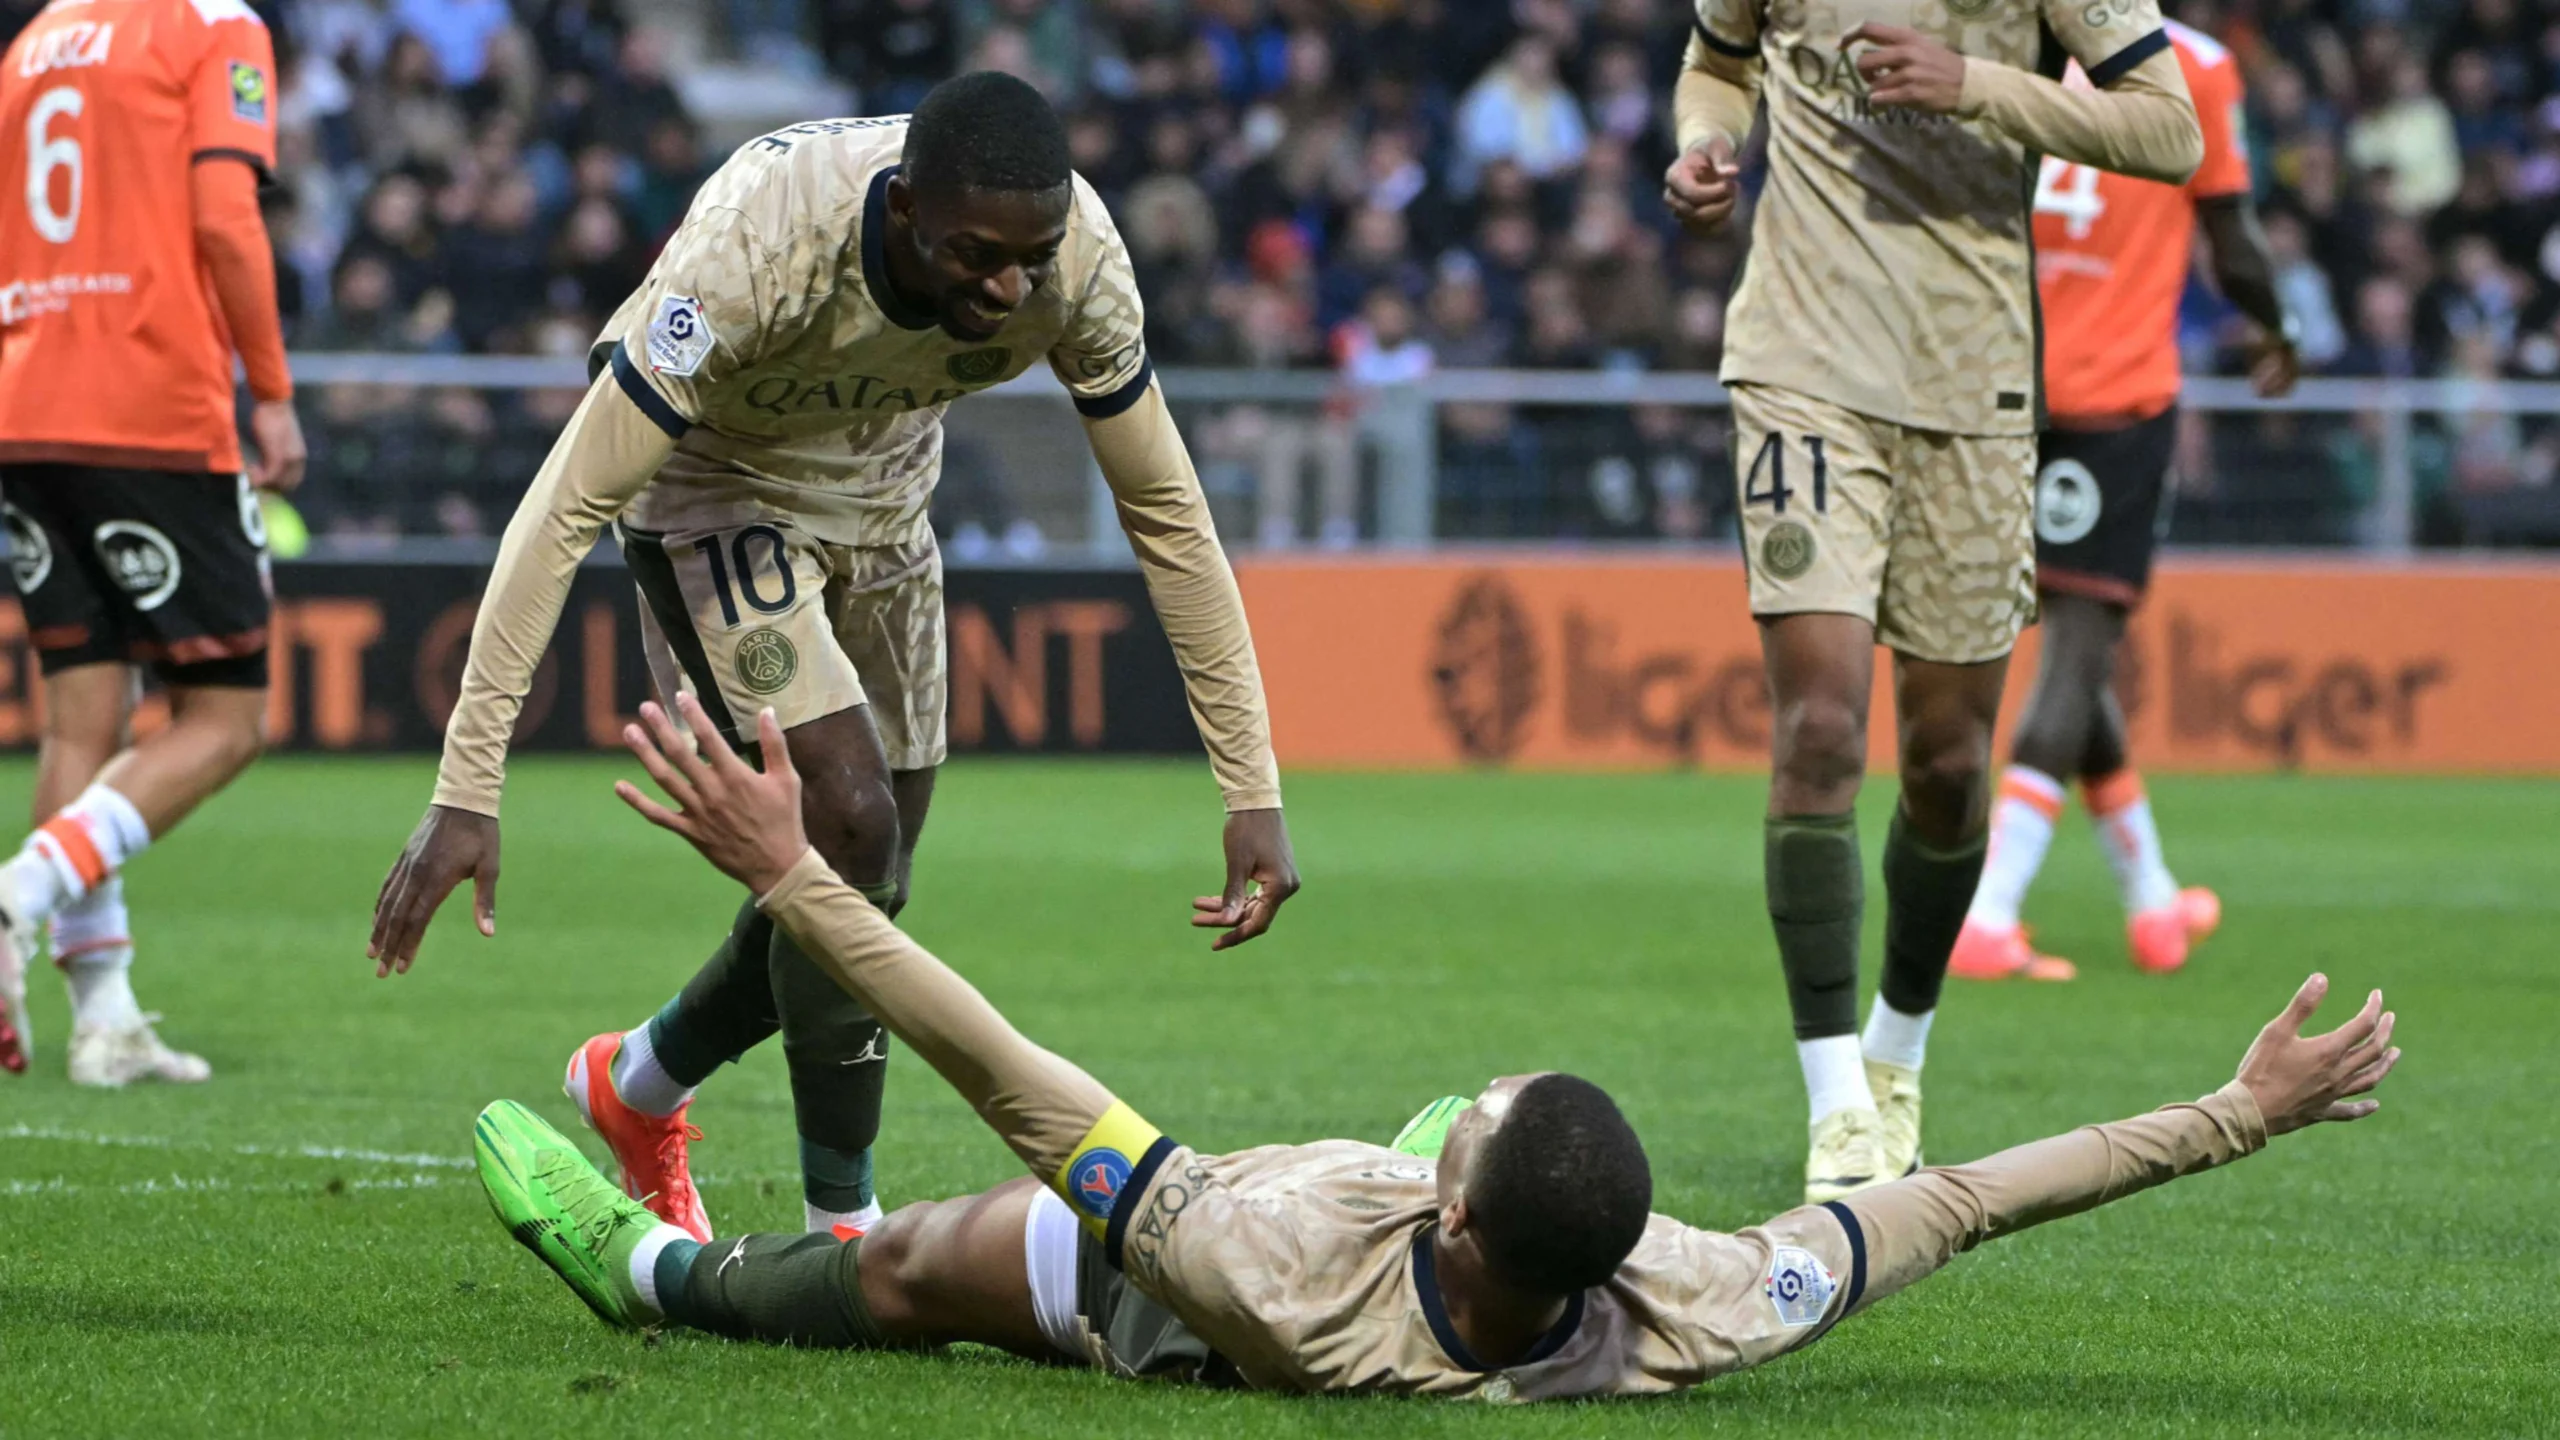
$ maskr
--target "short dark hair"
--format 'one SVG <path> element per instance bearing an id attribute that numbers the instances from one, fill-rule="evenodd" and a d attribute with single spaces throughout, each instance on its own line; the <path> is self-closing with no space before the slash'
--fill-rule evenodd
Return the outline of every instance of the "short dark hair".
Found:
<path id="1" fill-rule="evenodd" d="M 1465 1199 L 1494 1273 L 1510 1283 L 1542 1293 L 1568 1294 L 1605 1283 L 1633 1250 L 1648 1223 L 1652 1197 L 1650 1166 L 1640 1141 L 1610 1096 L 1591 1081 L 1553 1072 L 1534 1079 L 1518 1091 L 1504 1120 L 1476 1155 L 1465 1183 Z"/>
<path id="2" fill-rule="evenodd" d="M 902 161 L 908 184 L 945 193 L 963 189 L 1012 192 L 1051 190 L 1071 183 L 1072 171 L 1065 129 L 1047 100 L 1030 84 L 1002 72 L 982 71 L 959 75 L 932 88 L 911 115 Z"/>

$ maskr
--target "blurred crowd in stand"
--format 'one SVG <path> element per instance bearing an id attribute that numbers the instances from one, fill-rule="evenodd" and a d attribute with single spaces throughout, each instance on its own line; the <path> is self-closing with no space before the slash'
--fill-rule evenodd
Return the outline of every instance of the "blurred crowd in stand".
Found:
<path id="1" fill-rule="evenodd" d="M 1669 96 L 1691 20 L 1688 0 L 735 0 L 687 9 L 717 55 L 684 53 L 644 0 L 259 0 L 279 42 L 281 165 L 270 217 L 296 349 L 576 355 L 644 269 L 721 153 L 676 84 L 702 59 L 842 83 L 863 113 L 896 113 L 955 70 L 1000 67 L 1038 83 L 1067 118 L 1076 164 L 1110 202 L 1137 263 L 1160 365 L 1334 371 L 1341 383 L 1326 406 L 1186 407 L 1212 488 L 1263 544 L 1348 543 L 1372 531 L 1380 393 L 1439 368 L 1713 370 L 1748 223 L 1696 240 L 1670 226 L 1657 194 L 1671 150 Z M 2171 11 L 2234 49 L 2249 86 L 2245 128 L 2258 201 L 2313 375 L 2491 380 L 2560 378 L 2560 5 L 2493 0 L 2172 0 Z M 1733 497 L 1721 411 L 1450 405 L 1435 417 L 1442 535 L 1688 539 L 1729 530 Z M 576 395 L 337 386 L 311 396 L 313 524 L 339 537 L 492 533 Z M 2185 539 L 2349 543 L 2384 460 L 2381 427 L 2363 416 L 2192 417 L 2182 438 L 2178 528 Z M 2560 429 L 2491 406 L 2422 416 L 2409 439 L 2426 542 L 2560 540 Z M 965 439 L 955 447 L 950 526 L 1016 554 L 1040 549 L 1040 529 Z M 2232 373 L 2243 335 L 2237 316 L 2198 278 L 2183 309 L 2180 341 L 2192 373 Z M 0 0 L 11 30 L 40 6 Z"/>

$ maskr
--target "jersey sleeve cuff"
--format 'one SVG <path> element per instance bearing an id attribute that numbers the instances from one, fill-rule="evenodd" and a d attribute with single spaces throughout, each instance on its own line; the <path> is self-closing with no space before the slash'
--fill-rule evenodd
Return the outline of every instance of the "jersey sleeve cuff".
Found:
<path id="1" fill-rule="evenodd" d="M 1275 787 L 1258 787 L 1227 791 L 1224 797 L 1225 811 L 1230 814 L 1259 810 L 1277 810 L 1282 808 L 1281 791 Z"/>
<path id="2" fill-rule="evenodd" d="M 617 385 L 648 419 L 672 439 L 681 440 L 691 427 L 691 423 L 641 373 L 629 355 L 625 344 L 617 341 L 612 352 L 610 363 Z"/>
<path id="3" fill-rule="evenodd" d="M 194 151 L 190 158 L 191 165 L 220 160 L 234 160 L 248 165 L 256 176 L 260 191 L 271 191 L 277 187 L 278 182 L 272 163 L 264 156 L 248 149 L 236 147 L 210 147 Z"/>
<path id="4" fill-rule="evenodd" d="M 1731 59 L 1746 61 L 1759 59 L 1759 48 L 1754 44 L 1739 44 L 1725 40 L 1710 30 L 1702 19 L 1693 16 L 1693 29 L 1700 41 L 1710 50 Z"/>
<path id="5" fill-rule="evenodd" d="M 2088 67 L 2088 78 L 2098 87 L 2107 89 L 2149 58 L 2169 48 L 2171 42 L 2164 28 L 2154 30 L 2131 42 L 2103 61 Z"/>
<path id="6" fill-rule="evenodd" d="M 439 781 L 432 794 L 431 801 L 435 806 L 466 811 L 495 819 L 499 816 L 498 795 L 475 788 Z"/>
<path id="7" fill-rule="evenodd" d="M 2205 1107 L 2210 1111 L 2217 1100 L 2228 1106 L 2238 1152 L 2243 1155 L 2252 1154 L 2264 1148 L 2269 1138 L 2265 1121 L 2253 1094 L 2244 1083 L 2235 1078 L 2206 1100 Z"/>
<path id="8" fill-rule="evenodd" d="M 755 898 L 758 907 L 770 915 L 777 915 L 814 884 L 838 878 L 813 846 L 805 847 L 799 858 L 770 889 Z"/>
<path id="9" fill-rule="evenodd" d="M 1119 415 L 1134 407 L 1143 397 L 1155 377 L 1151 356 L 1144 359 L 1136 372 L 1121 386 L 1101 396 L 1075 396 L 1073 403 L 1080 414 L 1089 419 L 1108 419 Z"/>

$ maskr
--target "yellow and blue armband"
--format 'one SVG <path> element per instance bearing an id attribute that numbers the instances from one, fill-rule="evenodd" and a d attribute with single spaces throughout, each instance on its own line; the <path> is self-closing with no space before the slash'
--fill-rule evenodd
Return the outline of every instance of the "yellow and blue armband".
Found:
<path id="1" fill-rule="evenodd" d="M 1085 1229 L 1103 1242 L 1115 1266 L 1119 1251 L 1118 1237 L 1128 1218 L 1123 1198 L 1133 1203 L 1145 1192 L 1157 1169 L 1176 1146 L 1124 1102 L 1115 1101 L 1076 1146 L 1071 1158 L 1051 1181 L 1052 1188 L 1077 1215 Z"/>

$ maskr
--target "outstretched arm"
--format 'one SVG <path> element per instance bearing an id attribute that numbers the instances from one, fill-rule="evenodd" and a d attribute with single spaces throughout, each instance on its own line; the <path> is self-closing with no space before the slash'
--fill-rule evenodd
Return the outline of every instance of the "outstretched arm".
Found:
<path id="1" fill-rule="evenodd" d="M 1190 706 L 1225 800 L 1228 876 L 1222 895 L 1196 898 L 1193 924 L 1226 929 L 1212 948 L 1223 949 L 1262 934 L 1300 883 L 1280 806 L 1279 780 L 1265 696 L 1239 588 L 1218 538 L 1192 462 L 1158 385 L 1144 378 L 1132 404 L 1114 414 L 1084 418 L 1089 440 L 1185 681 Z"/>
<path id="2" fill-rule="evenodd" d="M 2375 1112 L 2380 1102 L 2362 1098 L 2390 1072 L 2401 1053 L 2389 1043 L 2395 1020 L 2375 990 L 2359 1013 L 2335 1032 L 2312 1038 L 2301 1033 L 2327 993 L 2327 978 L 2315 974 L 2256 1039 L 2233 1082 L 2199 1101 L 2013 1148 L 1968 1165 L 1928 1170 L 1829 1207 L 1852 1221 L 1865 1268 L 1863 1291 L 1846 1300 L 1853 1307 L 1893 1293 L 1988 1239 L 2075 1214 L 2253 1153 L 2270 1139 L 2324 1121 L 2353 1121 Z"/>
<path id="3" fill-rule="evenodd" d="M 806 839 L 801 820 L 800 783 L 772 710 L 758 716 L 758 733 L 768 768 L 760 774 L 739 760 L 689 693 L 678 702 L 691 743 L 655 703 L 642 706 L 642 723 L 625 728 L 625 739 L 674 806 L 659 805 L 626 780 L 616 794 L 649 820 L 683 837 L 723 872 L 749 886 L 761 906 L 816 962 L 949 1082 L 1031 1170 L 1099 1232 L 1132 1172 L 1162 1140 L 1158 1133 L 1082 1069 L 1027 1040 L 970 984 L 898 930 L 875 906 L 831 872 Z"/>
<path id="4" fill-rule="evenodd" d="M 494 894 L 498 873 L 498 808 L 509 741 L 522 701 L 551 638 L 577 569 L 610 521 L 641 491 L 672 452 L 676 441 L 666 423 L 645 413 L 612 369 L 599 376 L 547 457 L 509 525 L 475 620 L 459 697 L 448 723 L 444 751 L 431 806 L 380 890 L 368 954 L 380 975 L 407 969 L 438 906 L 465 878 L 475 881 L 475 917 L 483 935 L 495 933 Z"/>

